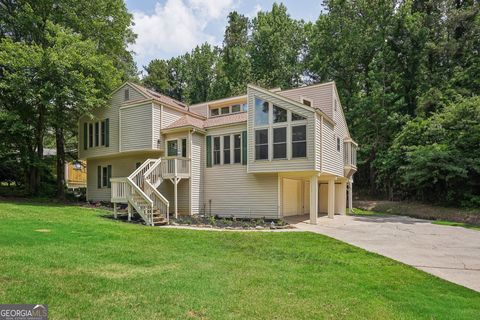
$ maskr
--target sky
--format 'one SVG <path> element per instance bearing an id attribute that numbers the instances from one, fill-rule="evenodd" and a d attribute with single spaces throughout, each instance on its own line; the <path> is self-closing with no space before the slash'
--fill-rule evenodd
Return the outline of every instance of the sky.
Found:
<path id="1" fill-rule="evenodd" d="M 136 52 L 134 56 L 138 69 L 142 70 L 154 58 L 166 59 L 186 53 L 197 45 L 207 42 L 213 45 L 218 45 L 222 43 L 228 13 L 234 10 L 251 18 L 255 16 L 258 11 L 269 11 L 275 1 L 259 0 L 126 0 L 127 8 L 133 15 L 135 25 L 131 28 L 137 35 L 136 43 L 128 49 Z M 322 9 L 321 0 L 314 1 L 310 0 L 282 0 L 291 16 L 296 19 L 302 19 L 306 21 L 316 21 Z"/>

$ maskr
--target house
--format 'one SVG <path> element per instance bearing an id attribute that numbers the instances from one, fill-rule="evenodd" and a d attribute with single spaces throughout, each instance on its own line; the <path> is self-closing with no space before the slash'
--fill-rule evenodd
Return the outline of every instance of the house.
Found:
<path id="1" fill-rule="evenodd" d="M 79 122 L 79 159 L 87 160 L 87 201 L 112 201 L 115 208 L 121 203 L 128 204 L 129 218 L 133 209 L 150 225 L 165 221 L 169 216 L 205 214 L 222 216 L 279 218 L 295 215 L 309 214 L 311 223 L 317 223 L 318 213 L 327 213 L 332 219 L 335 213 L 344 214 L 347 206 L 347 190 L 351 209 L 353 175 L 356 170 L 356 153 L 357 145 L 350 135 L 335 84 L 331 82 L 286 90 L 275 89 L 269 90 L 249 84 L 246 94 L 189 106 L 181 102 L 128 81 L 111 94 L 111 107 L 95 110 L 93 118 L 84 115 Z"/>

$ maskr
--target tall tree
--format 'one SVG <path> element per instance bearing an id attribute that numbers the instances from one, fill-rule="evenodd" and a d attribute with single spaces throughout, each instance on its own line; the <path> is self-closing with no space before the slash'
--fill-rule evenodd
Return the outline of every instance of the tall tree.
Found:
<path id="1" fill-rule="evenodd" d="M 276 87 L 289 88 L 293 86 L 297 86 L 302 83 L 301 77 L 302 73 L 300 60 L 305 39 L 304 25 L 303 21 L 298 21 L 291 18 L 287 12 L 285 5 L 274 3 L 271 12 L 259 12 L 252 22 L 252 31 L 250 52 L 252 67 L 253 77 L 255 81 L 268 87 Z"/>

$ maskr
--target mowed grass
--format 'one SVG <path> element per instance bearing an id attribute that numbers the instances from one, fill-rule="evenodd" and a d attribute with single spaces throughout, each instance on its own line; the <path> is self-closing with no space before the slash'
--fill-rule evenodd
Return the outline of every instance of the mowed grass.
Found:
<path id="1" fill-rule="evenodd" d="M 105 211 L 69 206 L 42 204 L 1 202 L 0 207 L 0 303 L 47 303 L 51 319 L 333 319 L 475 319 L 480 313 L 480 294 L 434 277 L 415 269 L 324 236 L 308 233 L 222 232 L 162 229 L 120 222 L 104 218 Z"/>

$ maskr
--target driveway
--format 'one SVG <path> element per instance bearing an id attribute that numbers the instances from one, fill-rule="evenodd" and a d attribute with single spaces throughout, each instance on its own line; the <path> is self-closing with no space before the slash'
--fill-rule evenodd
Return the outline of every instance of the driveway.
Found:
<path id="1" fill-rule="evenodd" d="M 290 217 L 289 222 L 302 230 L 323 234 L 375 253 L 391 258 L 449 281 L 472 289 L 480 292 L 480 231 L 472 230 L 461 227 L 446 226 L 431 224 L 430 221 L 401 216 L 337 216 L 333 219 L 321 217 L 317 226 L 308 224 L 308 216 Z"/>

